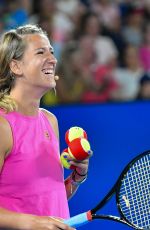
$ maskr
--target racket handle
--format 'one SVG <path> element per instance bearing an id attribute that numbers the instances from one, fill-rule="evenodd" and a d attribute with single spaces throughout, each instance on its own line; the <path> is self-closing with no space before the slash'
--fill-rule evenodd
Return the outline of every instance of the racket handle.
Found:
<path id="1" fill-rule="evenodd" d="M 75 228 L 83 225 L 87 223 L 91 220 L 92 220 L 91 214 L 90 211 L 88 212 L 84 212 L 86 213 L 79 214 L 75 216 L 70 218 L 70 219 L 64 221 L 64 223 L 70 226 L 71 227 L 75 227 Z"/>

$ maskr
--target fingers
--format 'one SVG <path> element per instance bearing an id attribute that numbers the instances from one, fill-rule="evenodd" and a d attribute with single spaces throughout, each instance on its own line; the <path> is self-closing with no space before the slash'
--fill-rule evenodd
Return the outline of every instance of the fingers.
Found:
<path id="1" fill-rule="evenodd" d="M 76 171 L 80 174 L 82 175 L 83 173 L 83 175 L 87 174 L 88 170 L 88 162 L 89 164 L 88 160 L 84 160 L 84 162 L 77 162 L 73 161 L 69 163 L 73 165 L 76 167 Z"/>
<path id="2" fill-rule="evenodd" d="M 69 162 L 69 163 L 78 167 L 81 167 L 88 166 L 89 162 L 89 159 L 87 159 L 80 161 L 74 160 L 72 158 Z"/>
<path id="3" fill-rule="evenodd" d="M 69 162 L 73 162 L 79 164 L 79 163 L 88 164 L 89 162 L 89 158 L 87 158 L 83 160 L 78 160 L 71 158 L 68 157 L 67 160 L 68 158 Z"/>
<path id="4" fill-rule="evenodd" d="M 60 218 L 50 217 L 51 220 L 55 225 L 58 229 L 65 230 L 75 230 L 75 228 L 73 228 L 65 224 L 64 225 L 63 219 Z"/>
<path id="5" fill-rule="evenodd" d="M 70 165 L 75 166 L 78 172 L 82 174 L 86 174 L 88 170 L 89 162 L 89 158 L 87 158 L 83 160 L 80 161 L 72 158 L 69 156 L 67 156 L 67 160 L 68 160 Z"/>

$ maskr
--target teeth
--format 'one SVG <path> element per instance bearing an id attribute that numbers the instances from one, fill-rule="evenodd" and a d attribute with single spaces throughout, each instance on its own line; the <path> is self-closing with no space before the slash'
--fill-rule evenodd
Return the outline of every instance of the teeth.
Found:
<path id="1" fill-rule="evenodd" d="M 54 72 L 54 70 L 52 69 L 44 69 L 42 70 L 44 74 L 53 74 Z"/>

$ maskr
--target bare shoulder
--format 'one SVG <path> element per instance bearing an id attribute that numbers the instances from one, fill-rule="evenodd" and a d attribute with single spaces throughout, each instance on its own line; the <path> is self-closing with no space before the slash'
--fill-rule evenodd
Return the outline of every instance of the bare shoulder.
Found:
<path id="1" fill-rule="evenodd" d="M 0 169 L 2 165 L 2 163 L 5 157 L 10 151 L 12 147 L 13 142 L 12 137 L 12 135 L 11 128 L 7 120 L 1 116 L 0 117 L 0 133 L 2 134 L 0 138 Z"/>
<path id="2" fill-rule="evenodd" d="M 59 132 L 58 121 L 55 115 L 49 111 L 45 109 L 41 108 L 41 111 L 45 114 L 49 121 L 52 126 L 52 128 L 53 128 L 55 133 L 58 138 L 59 138 Z"/>
<path id="3" fill-rule="evenodd" d="M 2 117 L 4 116 L 0 116 L 0 133 L 4 133 L 3 134 L 0 139 L 6 135 L 7 136 L 11 130 L 10 126 L 8 122 L 5 118 Z"/>

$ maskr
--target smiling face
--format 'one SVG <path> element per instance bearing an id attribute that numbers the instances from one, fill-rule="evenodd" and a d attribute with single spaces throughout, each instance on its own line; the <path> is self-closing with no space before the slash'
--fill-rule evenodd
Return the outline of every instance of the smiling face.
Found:
<path id="1" fill-rule="evenodd" d="M 24 88 L 27 86 L 41 89 L 45 91 L 45 92 L 50 89 L 55 87 L 56 86 L 55 77 L 54 79 L 55 73 L 55 69 L 57 60 L 56 59 L 53 54 L 53 50 L 47 37 L 43 35 L 39 34 L 33 34 L 29 35 L 25 35 L 24 38 L 26 42 L 27 46 L 21 60 L 17 61 L 19 70 L 19 75 L 18 73 L 16 79 L 16 83 L 20 83 L 23 84 Z"/>

